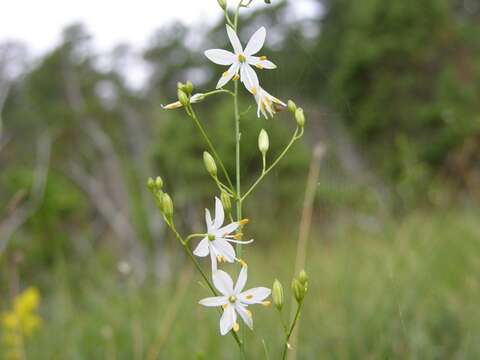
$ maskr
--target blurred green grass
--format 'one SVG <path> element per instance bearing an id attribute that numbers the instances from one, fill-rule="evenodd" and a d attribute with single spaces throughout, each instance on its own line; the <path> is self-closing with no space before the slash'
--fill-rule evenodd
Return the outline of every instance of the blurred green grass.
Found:
<path id="1" fill-rule="evenodd" d="M 480 298 L 480 226 L 477 211 L 472 209 L 413 213 L 402 219 L 373 228 L 358 224 L 339 223 L 321 231 L 317 224 L 312 235 L 306 268 L 310 276 L 310 288 L 302 318 L 298 359 L 330 358 L 335 359 L 480 359 L 480 316 L 478 310 Z M 43 327 L 28 344 L 28 359 L 145 359 L 155 340 L 161 344 L 157 359 L 237 359 L 235 344 L 230 336 L 220 337 L 218 331 L 219 314 L 215 310 L 200 307 L 196 302 L 209 293 L 198 284 L 197 273 L 188 281 L 188 268 L 183 268 L 166 283 L 148 282 L 140 287 L 134 286 L 130 280 L 122 277 L 112 268 L 106 268 L 100 256 L 82 265 L 68 264 L 58 267 L 49 280 L 47 295 L 42 300 Z M 296 241 L 279 238 L 274 246 L 262 247 L 261 240 L 246 252 L 250 274 L 247 286 L 270 285 L 277 276 L 287 289 L 291 280 Z M 247 331 L 247 349 L 251 359 L 264 359 L 261 340 L 265 339 L 272 359 L 277 359 L 281 344 L 281 335 L 277 315 L 272 307 L 257 306 L 253 309 L 257 338 Z"/>

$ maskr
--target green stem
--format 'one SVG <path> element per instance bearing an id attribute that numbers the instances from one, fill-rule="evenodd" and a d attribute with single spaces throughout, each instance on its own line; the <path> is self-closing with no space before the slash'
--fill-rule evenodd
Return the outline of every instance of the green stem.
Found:
<path id="1" fill-rule="evenodd" d="M 288 342 L 295 327 L 298 319 L 301 312 L 301 307 L 302 309 L 303 302 L 301 302 L 301 303 L 297 305 L 297 308 L 294 319 L 288 332 L 286 335 L 285 343 L 284 345 L 282 357 L 282 360 L 285 360 L 289 344 Z"/>
<path id="2" fill-rule="evenodd" d="M 204 139 L 213 155 L 215 159 L 219 164 L 225 176 L 230 187 L 233 189 L 233 184 L 225 167 L 222 160 L 221 159 L 215 149 L 205 130 L 202 125 L 190 104 L 187 108 L 187 112 L 189 115 L 194 121 L 196 125 L 200 131 Z"/>
<path id="3" fill-rule="evenodd" d="M 243 196 L 241 199 L 243 202 L 247 197 L 256 187 L 263 179 L 279 162 L 286 154 L 289 150 L 295 141 L 299 139 L 303 134 L 303 129 L 298 133 L 299 128 L 297 127 L 290 141 L 281 153 L 277 158 L 266 170 L 264 169 L 259 177 L 252 185 Z"/>
<path id="4" fill-rule="evenodd" d="M 213 95 L 215 95 L 221 93 L 226 93 L 232 96 L 234 96 L 234 93 L 232 91 L 225 89 L 218 89 L 202 94 L 206 97 Z"/>

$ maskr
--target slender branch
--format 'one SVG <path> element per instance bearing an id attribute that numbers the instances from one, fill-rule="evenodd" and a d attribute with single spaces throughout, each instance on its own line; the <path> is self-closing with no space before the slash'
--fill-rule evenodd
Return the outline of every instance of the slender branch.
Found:
<path id="1" fill-rule="evenodd" d="M 194 121 L 196 125 L 200 131 L 204 139 L 213 155 L 215 159 L 219 164 L 224 174 L 227 181 L 232 189 L 233 189 L 233 185 L 230 178 L 228 173 L 223 163 L 223 162 L 216 151 L 211 141 L 201 123 L 193 109 L 191 105 L 191 104 L 186 108 L 189 115 Z"/>
<path id="2" fill-rule="evenodd" d="M 240 200 L 244 201 L 269 172 L 273 169 L 286 154 L 294 143 L 296 141 L 303 135 L 303 129 L 301 129 L 299 133 L 299 128 L 297 127 L 290 141 L 286 146 L 279 156 L 276 159 L 266 170 L 262 171 L 262 173 L 259 177 L 252 185 L 243 196 Z"/>
<path id="3" fill-rule="evenodd" d="M 297 321 L 301 312 L 301 307 L 302 309 L 303 302 L 301 302 L 301 303 L 297 305 L 297 308 L 294 319 L 288 332 L 286 336 L 285 342 L 283 350 L 282 358 L 283 360 L 286 359 L 286 356 L 289 345 L 289 340 L 294 328 L 295 328 Z"/>
<path id="4" fill-rule="evenodd" d="M 232 96 L 234 96 L 234 93 L 231 91 L 227 89 L 218 89 L 202 94 L 206 97 L 213 95 L 219 94 L 222 93 L 226 93 Z"/>

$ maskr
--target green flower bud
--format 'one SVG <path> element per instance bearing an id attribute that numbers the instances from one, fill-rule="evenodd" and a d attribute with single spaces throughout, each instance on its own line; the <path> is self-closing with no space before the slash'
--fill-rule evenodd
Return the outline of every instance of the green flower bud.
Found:
<path id="1" fill-rule="evenodd" d="M 297 109 L 297 107 L 294 101 L 290 100 L 289 99 L 287 103 L 288 109 L 292 114 L 296 114 L 295 113 Z"/>
<path id="2" fill-rule="evenodd" d="M 275 279 L 272 289 L 272 296 L 274 304 L 278 310 L 281 310 L 284 304 L 284 294 L 283 287 L 279 280 Z"/>
<path id="3" fill-rule="evenodd" d="M 166 218 L 170 220 L 172 218 L 173 214 L 173 202 L 170 196 L 166 193 L 164 193 L 162 199 L 162 209 L 164 214 Z"/>
<path id="4" fill-rule="evenodd" d="M 155 190 L 155 180 L 154 182 L 153 178 L 149 177 L 147 181 L 147 188 L 151 191 Z"/>
<path id="5" fill-rule="evenodd" d="M 269 147 L 269 139 L 268 134 L 263 128 L 260 132 L 258 139 L 258 147 L 261 153 L 264 154 L 268 151 Z"/>
<path id="6" fill-rule="evenodd" d="M 163 181 L 161 177 L 159 176 L 157 176 L 155 180 L 155 185 L 157 189 L 161 189 L 163 186 Z"/>
<path id="7" fill-rule="evenodd" d="M 306 288 L 308 283 L 308 276 L 305 271 L 306 270 L 301 270 L 299 274 L 299 275 L 298 279 L 301 284 Z"/>
<path id="8" fill-rule="evenodd" d="M 220 7 L 224 10 L 225 10 L 227 5 L 227 1 L 225 0 L 217 0 L 218 3 Z"/>
<path id="9" fill-rule="evenodd" d="M 292 290 L 295 298 L 298 303 L 300 303 L 303 301 L 305 294 L 305 289 L 303 285 L 296 279 L 295 278 L 292 282 Z"/>
<path id="10" fill-rule="evenodd" d="M 303 128 L 305 124 L 305 119 L 304 112 L 302 108 L 298 108 L 295 112 L 295 118 L 297 123 L 300 128 Z"/>
<path id="11" fill-rule="evenodd" d="M 230 197 L 226 192 L 222 191 L 221 194 L 221 201 L 224 209 L 226 213 L 230 213 L 231 211 L 231 202 Z"/>
<path id="12" fill-rule="evenodd" d="M 180 90 L 185 91 L 185 84 L 184 84 L 181 82 L 177 82 L 177 89 Z"/>
<path id="13" fill-rule="evenodd" d="M 211 176 L 215 178 L 217 175 L 217 167 L 214 159 L 206 150 L 203 154 L 203 156 L 204 164 L 208 172 Z"/>
<path id="14" fill-rule="evenodd" d="M 189 99 L 187 95 L 182 89 L 178 89 L 177 93 L 178 95 L 178 99 L 182 105 L 186 107 L 189 103 Z"/>
<path id="15" fill-rule="evenodd" d="M 187 81 L 187 83 L 185 85 L 185 89 L 184 91 L 189 95 L 191 95 L 193 91 L 194 87 L 193 83 L 191 81 Z"/>

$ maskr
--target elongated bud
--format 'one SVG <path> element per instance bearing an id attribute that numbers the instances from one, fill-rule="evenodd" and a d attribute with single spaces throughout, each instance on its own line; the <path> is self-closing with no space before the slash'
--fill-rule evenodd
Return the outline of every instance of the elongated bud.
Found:
<path id="1" fill-rule="evenodd" d="M 296 279 L 295 278 L 292 282 L 292 290 L 295 298 L 298 303 L 300 303 L 303 301 L 305 294 L 305 289 L 303 285 Z"/>
<path id="2" fill-rule="evenodd" d="M 154 182 L 153 178 L 149 177 L 147 181 L 147 187 L 150 191 L 154 191 L 155 189 L 155 180 Z"/>
<path id="3" fill-rule="evenodd" d="M 224 10 L 225 10 L 227 5 L 227 1 L 225 0 L 217 0 L 218 3 L 220 7 Z"/>
<path id="4" fill-rule="evenodd" d="M 185 85 L 185 89 L 184 91 L 189 95 L 191 95 L 193 91 L 194 87 L 193 83 L 191 81 L 187 81 L 187 83 Z"/>
<path id="5" fill-rule="evenodd" d="M 166 218 L 170 220 L 172 218 L 173 214 L 173 202 L 170 196 L 166 193 L 164 193 L 162 199 L 162 209 L 164 214 Z"/>
<path id="6" fill-rule="evenodd" d="M 297 107 L 294 101 L 290 100 L 288 100 L 287 107 L 288 105 L 288 109 L 292 114 L 296 114 L 295 113 L 297 109 Z"/>
<path id="7" fill-rule="evenodd" d="M 308 276 L 305 270 L 301 270 L 299 274 L 299 275 L 298 279 L 301 284 L 305 287 L 307 287 L 308 283 Z"/>
<path id="8" fill-rule="evenodd" d="M 157 189 L 161 189 L 163 186 L 163 181 L 161 177 L 159 176 L 157 176 L 155 180 L 155 185 Z"/>
<path id="9" fill-rule="evenodd" d="M 187 95 L 183 90 L 179 89 L 178 90 L 177 95 L 178 93 L 178 99 L 180 102 L 182 106 L 187 106 L 189 104 L 189 100 Z"/>
<path id="10" fill-rule="evenodd" d="M 206 96 L 202 93 L 198 93 L 191 96 L 190 101 L 192 103 L 196 103 L 200 102 L 204 100 Z"/>
<path id="11" fill-rule="evenodd" d="M 279 280 L 275 279 L 272 289 L 272 295 L 273 301 L 275 305 L 278 310 L 281 310 L 284 304 L 284 294 L 283 287 Z"/>
<path id="12" fill-rule="evenodd" d="M 181 82 L 177 82 L 177 89 L 180 90 L 185 91 L 185 84 L 184 84 Z"/>
<path id="13" fill-rule="evenodd" d="M 217 167 L 214 159 L 206 150 L 203 154 L 204 165 L 211 176 L 215 178 L 217 175 Z"/>
<path id="14" fill-rule="evenodd" d="M 264 154 L 268 151 L 269 147 L 269 139 L 268 134 L 263 128 L 260 132 L 258 139 L 258 147 L 261 153 Z"/>
<path id="15" fill-rule="evenodd" d="M 231 202 L 230 197 L 226 192 L 222 191 L 221 194 L 221 201 L 224 209 L 227 214 L 231 212 Z"/>
<path id="16" fill-rule="evenodd" d="M 302 108 L 297 108 L 297 110 L 295 112 L 295 118 L 297 123 L 300 128 L 303 128 L 305 124 L 305 119 L 304 112 Z"/>

